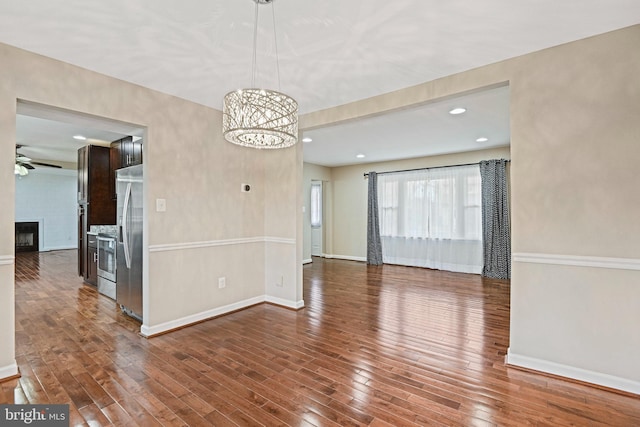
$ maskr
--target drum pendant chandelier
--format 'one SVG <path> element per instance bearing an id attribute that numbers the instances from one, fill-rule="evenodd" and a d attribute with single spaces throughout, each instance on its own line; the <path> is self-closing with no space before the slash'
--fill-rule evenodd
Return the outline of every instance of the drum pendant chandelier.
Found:
<path id="1" fill-rule="evenodd" d="M 298 105 L 294 99 L 280 92 L 271 90 L 255 88 L 255 78 L 258 12 L 259 4 L 270 4 L 275 0 L 252 0 L 256 3 L 255 10 L 252 74 L 252 88 L 236 90 L 225 95 L 223 102 L 223 134 L 226 140 L 238 145 L 260 149 L 273 149 L 290 147 L 297 142 L 298 126 Z M 279 70 L 277 48 L 277 41 L 275 47 L 278 81 L 279 82 Z M 274 40 L 275 38 L 275 12 L 274 15 Z"/>

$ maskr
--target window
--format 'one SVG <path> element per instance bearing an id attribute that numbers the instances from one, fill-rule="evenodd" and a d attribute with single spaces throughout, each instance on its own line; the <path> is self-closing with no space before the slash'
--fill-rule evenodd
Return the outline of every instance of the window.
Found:
<path id="1" fill-rule="evenodd" d="M 314 181 L 311 185 L 311 198 L 310 203 L 311 227 L 322 227 L 322 183 Z"/>
<path id="2" fill-rule="evenodd" d="M 432 169 L 379 175 L 378 180 L 379 213 L 380 217 L 380 232 L 382 236 L 412 238 L 481 240 L 481 199 L 479 166 L 467 166 Z"/>
<path id="3" fill-rule="evenodd" d="M 378 181 L 379 205 L 380 231 L 381 235 L 398 235 L 398 182 L 393 180 L 382 182 Z"/>
<path id="4" fill-rule="evenodd" d="M 482 271 L 483 262 L 482 251 L 481 180 L 478 165 L 441 168 L 378 175 L 378 203 L 383 260 L 385 263 L 415 266 L 478 274 Z"/>

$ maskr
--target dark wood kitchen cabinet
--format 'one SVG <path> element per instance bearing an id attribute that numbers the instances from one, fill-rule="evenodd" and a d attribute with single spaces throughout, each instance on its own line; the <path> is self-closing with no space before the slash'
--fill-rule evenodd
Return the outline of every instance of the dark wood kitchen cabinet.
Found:
<path id="1" fill-rule="evenodd" d="M 84 214 L 85 210 L 85 205 L 79 204 L 78 207 L 78 223 L 77 234 L 78 242 L 77 249 L 78 275 L 80 276 L 84 276 L 86 254 L 83 249 L 86 245 L 85 246 L 86 238 L 86 233 L 84 232 L 85 222 Z"/>
<path id="2" fill-rule="evenodd" d="M 97 257 L 98 252 L 97 243 L 97 235 L 93 234 L 87 234 L 87 270 L 85 276 L 85 281 L 90 284 L 96 286 L 97 284 L 97 266 L 98 268 Z"/>
<path id="3" fill-rule="evenodd" d="M 115 201 L 117 200 L 116 177 L 116 170 L 121 168 L 120 153 L 120 141 L 116 141 L 111 143 L 110 152 L 110 161 L 109 184 L 109 190 L 111 199 Z"/>
<path id="4" fill-rule="evenodd" d="M 113 199 L 116 200 L 115 171 L 118 169 L 136 165 L 142 164 L 142 139 L 134 139 L 131 135 L 120 140 L 115 141 L 111 143 L 110 150 L 111 175 L 110 180 L 110 191 Z"/>
<path id="5" fill-rule="evenodd" d="M 89 250 L 87 234 L 91 225 L 114 225 L 116 221 L 116 202 L 112 198 L 110 192 L 110 147 L 88 145 L 78 149 L 78 274 L 84 277 L 85 281 L 89 282 L 90 267 L 89 263 L 93 260 L 89 255 Z"/>

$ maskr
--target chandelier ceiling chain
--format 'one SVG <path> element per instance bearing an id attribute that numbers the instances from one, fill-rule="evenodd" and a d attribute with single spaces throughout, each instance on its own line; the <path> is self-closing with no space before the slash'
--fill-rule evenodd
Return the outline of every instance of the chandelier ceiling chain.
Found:
<path id="1" fill-rule="evenodd" d="M 256 87 L 255 85 L 257 57 L 257 49 L 258 27 L 259 5 L 259 1 L 255 1 L 254 23 L 253 44 L 252 63 L 251 84 L 251 88 Z"/>
<path id="2" fill-rule="evenodd" d="M 261 149 L 285 148 L 293 145 L 297 142 L 298 124 L 297 102 L 292 98 L 280 92 L 280 75 L 275 24 L 275 12 L 273 8 L 273 0 L 253 0 L 255 4 L 255 12 L 252 69 L 252 87 L 248 89 L 242 89 L 226 94 L 223 101 L 223 133 L 226 140 L 238 145 Z M 255 88 L 258 29 L 258 8 L 260 4 L 272 4 L 272 14 L 273 20 L 278 87 L 278 91 Z"/>
<path id="3" fill-rule="evenodd" d="M 278 86 L 278 90 L 281 91 L 280 80 L 279 58 L 278 51 L 277 36 L 276 31 L 275 8 L 275 4 L 272 4 L 272 15 L 274 34 L 274 43 L 276 62 L 277 76 Z"/>

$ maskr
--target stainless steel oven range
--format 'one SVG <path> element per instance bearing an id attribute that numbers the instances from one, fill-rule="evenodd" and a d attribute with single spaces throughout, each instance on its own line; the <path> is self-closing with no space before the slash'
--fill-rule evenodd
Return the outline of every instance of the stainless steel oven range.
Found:
<path id="1" fill-rule="evenodd" d="M 115 236 L 99 233 L 97 239 L 98 246 L 97 251 L 97 287 L 99 292 L 115 300 L 116 296 L 116 281 L 117 273 L 116 268 L 117 264 L 116 255 L 116 250 L 117 240 Z"/>

